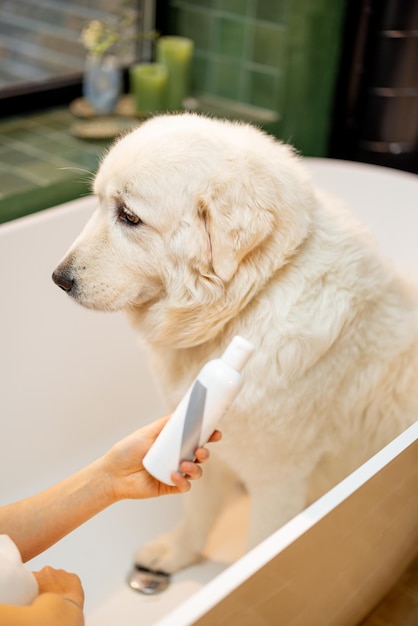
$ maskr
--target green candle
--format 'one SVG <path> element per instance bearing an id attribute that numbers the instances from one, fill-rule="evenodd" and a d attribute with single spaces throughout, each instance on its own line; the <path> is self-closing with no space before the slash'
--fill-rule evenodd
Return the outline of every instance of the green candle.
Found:
<path id="1" fill-rule="evenodd" d="M 157 62 L 167 66 L 168 74 L 166 101 L 167 109 L 172 110 L 178 110 L 183 108 L 183 102 L 189 93 L 191 66 L 194 45 L 193 41 L 187 38 L 172 36 L 160 37 L 157 41 L 156 52 Z"/>
<path id="2" fill-rule="evenodd" d="M 130 69 L 130 90 L 134 97 L 135 107 L 136 114 L 148 114 L 162 111 L 165 107 L 165 96 L 168 72 L 166 66 L 156 63 L 145 63 L 133 65 Z"/>

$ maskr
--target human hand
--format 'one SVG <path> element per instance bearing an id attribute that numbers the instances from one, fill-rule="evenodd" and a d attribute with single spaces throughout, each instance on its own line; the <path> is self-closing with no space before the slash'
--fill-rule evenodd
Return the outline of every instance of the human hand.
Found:
<path id="1" fill-rule="evenodd" d="M 200 465 L 208 459 L 210 454 L 208 449 L 203 447 L 198 448 L 195 453 L 196 461 L 183 461 L 180 468 L 184 475 L 179 472 L 173 472 L 172 479 L 176 486 L 169 486 L 152 477 L 145 469 L 142 463 L 143 458 L 168 420 L 170 414 L 153 422 L 130 435 L 115 445 L 102 459 L 105 467 L 105 471 L 109 479 L 113 501 L 128 498 L 146 498 L 186 492 L 191 488 L 190 481 L 198 479 L 202 476 L 202 469 Z M 221 433 L 215 430 L 208 442 L 218 442 L 221 438 Z"/>
<path id="2" fill-rule="evenodd" d="M 48 593 L 53 593 L 62 597 L 74 603 L 82 610 L 84 606 L 84 592 L 79 578 L 76 574 L 70 573 L 64 570 L 58 570 L 47 566 L 38 572 L 33 572 L 38 584 L 39 590 L 39 594 Z"/>

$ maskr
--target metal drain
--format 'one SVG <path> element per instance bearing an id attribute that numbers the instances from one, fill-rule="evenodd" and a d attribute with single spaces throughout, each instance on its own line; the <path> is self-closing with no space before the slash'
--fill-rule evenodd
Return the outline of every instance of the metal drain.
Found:
<path id="1" fill-rule="evenodd" d="M 136 565 L 128 577 L 128 583 L 131 588 L 138 592 L 148 595 L 158 594 L 167 589 L 170 583 L 170 575 L 161 571 L 156 571 Z"/>

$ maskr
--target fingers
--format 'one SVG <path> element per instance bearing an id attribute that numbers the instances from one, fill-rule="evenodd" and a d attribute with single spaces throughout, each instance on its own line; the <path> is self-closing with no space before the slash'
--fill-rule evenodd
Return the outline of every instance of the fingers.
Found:
<path id="1" fill-rule="evenodd" d="M 208 460 L 210 456 L 210 451 L 206 448 L 201 447 L 196 449 L 195 454 L 196 459 L 195 463 L 203 463 Z"/>
<path id="2" fill-rule="evenodd" d="M 199 466 L 210 458 L 210 453 L 208 449 L 204 447 L 198 447 L 195 452 L 195 461 L 183 461 L 180 465 L 181 472 L 175 472 L 170 476 L 173 482 L 179 492 L 184 493 L 190 490 L 191 486 L 189 481 L 201 479 L 203 473 L 202 468 Z M 215 430 L 207 443 L 221 441 L 222 436 L 221 431 Z"/>
<path id="3" fill-rule="evenodd" d="M 185 476 L 179 472 L 173 472 L 171 476 L 171 478 L 175 486 L 180 493 L 185 493 L 190 490 L 191 486 L 190 481 L 189 483 L 189 478 Z"/>
<path id="4" fill-rule="evenodd" d="M 208 449 L 203 447 L 199 447 L 195 452 L 196 462 L 202 463 L 209 459 L 210 453 Z M 222 436 L 221 431 L 215 430 L 207 442 L 210 443 L 217 442 L 221 440 Z"/>
<path id="5" fill-rule="evenodd" d="M 33 572 L 38 584 L 40 594 L 49 592 L 62 596 L 76 604 L 82 609 L 84 602 L 84 593 L 80 579 L 76 574 L 61 569 L 57 569 L 47 566 L 37 572 Z"/>
<path id="6" fill-rule="evenodd" d="M 198 463 L 190 461 L 183 461 L 180 465 L 180 469 L 186 476 L 190 480 L 197 480 L 201 478 L 203 472 L 201 467 Z"/>
<path id="7" fill-rule="evenodd" d="M 180 466 L 181 471 L 188 475 L 191 480 L 195 480 L 201 478 L 202 474 L 202 470 L 199 465 L 203 463 L 208 460 L 210 456 L 210 452 L 207 448 L 203 447 L 198 447 L 195 452 L 195 461 L 183 461 Z M 220 440 L 222 436 L 220 431 L 215 430 L 208 442 L 215 442 Z"/>
<path id="8" fill-rule="evenodd" d="M 222 438 L 222 434 L 219 430 L 215 430 L 212 434 L 208 441 L 208 443 L 217 442 L 221 440 Z"/>
<path id="9" fill-rule="evenodd" d="M 197 462 L 187 461 L 183 461 L 180 465 L 181 472 L 174 472 L 171 476 L 172 481 L 179 491 L 179 492 L 184 493 L 190 490 L 191 486 L 190 481 L 200 479 L 203 472 L 201 467 Z M 208 451 L 203 448 L 199 449 L 199 456 L 204 456 L 206 461 L 209 455 Z"/>
<path id="10" fill-rule="evenodd" d="M 141 435 L 141 438 L 155 440 L 162 430 L 171 416 L 171 414 L 167 414 L 159 418 L 138 429 L 135 434 Z"/>

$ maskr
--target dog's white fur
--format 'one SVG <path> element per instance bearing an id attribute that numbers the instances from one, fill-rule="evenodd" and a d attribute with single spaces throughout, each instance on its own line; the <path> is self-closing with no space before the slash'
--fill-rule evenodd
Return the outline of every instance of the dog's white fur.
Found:
<path id="1" fill-rule="evenodd" d="M 235 479 L 241 480 L 251 496 L 250 545 L 254 545 L 283 524 L 418 418 L 418 289 L 397 275 L 391 266 L 381 258 L 369 236 L 337 202 L 315 189 L 294 151 L 251 126 L 186 114 L 155 117 L 116 143 L 102 162 L 93 187 L 100 206 L 55 273 L 74 282 L 70 293 L 84 306 L 102 310 L 126 310 L 134 327 L 149 346 L 155 371 L 173 409 L 204 362 L 220 354 L 234 334 L 242 334 L 258 347 L 245 370 L 245 385 L 222 423 L 223 441 L 215 446 L 203 479 L 188 493 L 185 518 L 178 529 L 140 550 L 137 559 L 144 566 L 172 572 L 197 560 L 208 533 Z M 137 216 L 143 221 L 135 226 L 128 222 Z"/>

